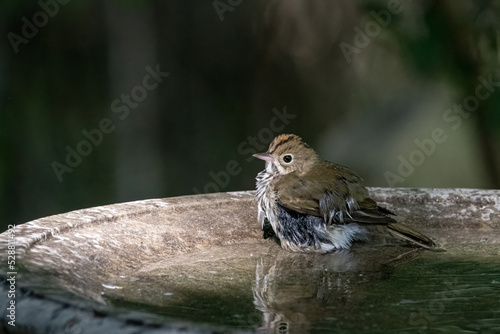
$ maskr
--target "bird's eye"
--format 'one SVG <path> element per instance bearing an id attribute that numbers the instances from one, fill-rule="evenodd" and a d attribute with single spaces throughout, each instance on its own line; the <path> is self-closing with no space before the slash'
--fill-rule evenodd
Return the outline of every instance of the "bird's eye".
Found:
<path id="1" fill-rule="evenodd" d="M 283 157 L 283 161 L 286 163 L 290 163 L 292 160 L 292 156 L 290 155 L 286 155 Z"/>

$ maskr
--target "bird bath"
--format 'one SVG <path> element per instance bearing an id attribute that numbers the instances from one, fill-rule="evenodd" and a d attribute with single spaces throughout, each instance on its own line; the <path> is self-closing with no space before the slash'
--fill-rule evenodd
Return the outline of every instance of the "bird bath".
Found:
<path id="1" fill-rule="evenodd" d="M 349 251 L 341 251 L 324 255 L 291 253 L 280 249 L 271 239 L 265 239 L 258 223 L 254 192 L 234 192 L 137 201 L 80 210 L 43 218 L 16 226 L 10 235 L 7 231 L 0 235 L 1 314 L 0 329 L 14 333 L 115 333 L 258 332 L 319 332 L 331 330 L 338 332 L 456 333 L 461 331 L 491 333 L 500 332 L 500 190 L 444 189 L 369 188 L 371 195 L 381 205 L 398 214 L 397 219 L 431 237 L 445 248 L 447 252 L 432 252 L 402 244 L 357 244 Z M 11 234 L 15 239 L 16 262 L 14 268 L 7 268 L 8 241 Z M 15 300 L 15 327 L 9 325 L 9 304 Z M 5 298 L 15 285 L 15 297 Z"/>

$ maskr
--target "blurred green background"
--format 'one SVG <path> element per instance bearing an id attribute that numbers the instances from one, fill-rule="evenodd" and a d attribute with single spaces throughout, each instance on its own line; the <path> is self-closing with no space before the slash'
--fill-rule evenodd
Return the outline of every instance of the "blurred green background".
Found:
<path id="1" fill-rule="evenodd" d="M 297 133 L 327 159 L 347 165 L 361 174 L 368 186 L 500 188 L 500 5 L 498 1 L 377 1 L 327 0 L 114 1 L 23 0 L 2 3 L 0 14 L 0 103 L 0 228 L 76 209 L 126 201 L 209 192 L 254 189 L 254 178 L 264 164 L 250 157 L 257 151 L 264 151 L 273 136 L 279 133 Z"/>

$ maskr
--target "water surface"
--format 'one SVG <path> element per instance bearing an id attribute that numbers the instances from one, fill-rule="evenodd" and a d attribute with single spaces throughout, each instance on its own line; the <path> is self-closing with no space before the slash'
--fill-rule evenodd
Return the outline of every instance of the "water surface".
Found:
<path id="1" fill-rule="evenodd" d="M 132 309 L 159 316 L 165 322 L 173 319 L 213 325 L 226 331 L 292 332 L 383 333 L 500 333 L 500 253 L 496 245 L 467 244 L 447 247 L 447 252 L 431 252 L 402 246 L 357 246 L 351 250 L 323 255 L 293 254 L 272 246 L 256 249 L 243 246 L 225 247 L 208 252 L 191 254 L 173 263 L 167 258 L 164 263 L 154 264 L 129 277 L 118 277 L 103 286 L 102 294 L 107 303 L 117 310 Z"/>

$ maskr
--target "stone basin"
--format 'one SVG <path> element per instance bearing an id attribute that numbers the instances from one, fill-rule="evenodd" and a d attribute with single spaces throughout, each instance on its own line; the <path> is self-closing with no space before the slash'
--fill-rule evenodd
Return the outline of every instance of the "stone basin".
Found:
<path id="1" fill-rule="evenodd" d="M 443 253 L 430 252 L 404 244 L 358 244 L 353 249 L 324 255 L 291 253 L 283 250 L 271 239 L 264 239 L 257 217 L 257 209 L 253 191 L 221 193 L 135 201 L 79 210 L 35 220 L 15 227 L 15 268 L 7 268 L 9 235 L 7 231 L 0 235 L 0 257 L 2 262 L 1 309 L 3 330 L 14 333 L 105 333 L 225 332 L 285 331 L 291 329 L 301 332 L 315 330 L 315 325 L 346 319 L 370 298 L 371 290 L 389 278 L 402 272 L 418 275 L 418 262 L 431 257 L 445 263 L 482 260 L 488 275 L 498 274 L 492 265 L 500 263 L 500 190 L 448 189 L 370 188 L 371 196 L 381 205 L 396 213 L 397 219 L 431 237 L 448 251 Z M 8 308 L 10 300 L 15 300 L 15 327 L 8 324 Z M 5 298 L 13 282 L 5 279 L 15 276 L 16 298 Z M 500 286 L 494 285 L 493 293 L 498 293 Z"/>

